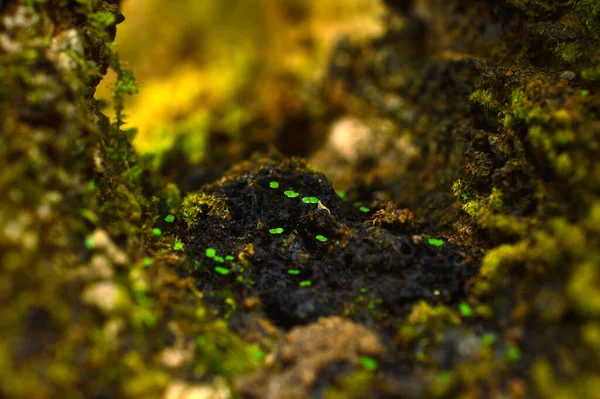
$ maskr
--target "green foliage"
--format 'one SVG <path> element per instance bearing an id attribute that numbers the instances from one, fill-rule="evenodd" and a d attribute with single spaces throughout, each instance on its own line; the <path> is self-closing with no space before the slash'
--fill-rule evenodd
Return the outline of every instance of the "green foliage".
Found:
<path id="1" fill-rule="evenodd" d="M 226 201 L 222 199 L 202 193 L 192 193 L 185 196 L 182 206 L 182 215 L 188 226 L 192 226 L 195 222 L 200 214 L 206 214 L 223 219 L 227 219 L 231 217 Z"/>

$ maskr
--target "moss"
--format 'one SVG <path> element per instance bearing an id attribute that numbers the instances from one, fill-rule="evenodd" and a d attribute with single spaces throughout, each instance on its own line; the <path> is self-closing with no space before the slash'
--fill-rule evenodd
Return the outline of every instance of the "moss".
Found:
<path id="1" fill-rule="evenodd" d="M 560 59 L 568 63 L 572 63 L 577 61 L 582 55 L 580 46 L 576 43 L 561 43 L 555 47 L 554 51 L 556 55 L 560 57 Z"/>
<path id="2" fill-rule="evenodd" d="M 469 100 L 474 103 L 479 105 L 489 110 L 498 110 L 499 104 L 494 98 L 492 91 L 484 89 L 480 89 L 475 91 L 469 96 Z"/>
<path id="3" fill-rule="evenodd" d="M 581 71 L 581 75 L 582 79 L 592 81 L 596 81 L 594 82 L 600 81 L 600 66 L 590 68 L 586 68 Z"/>
<path id="4" fill-rule="evenodd" d="M 230 219 L 231 215 L 226 201 L 220 198 L 202 193 L 193 193 L 185 197 L 182 204 L 182 211 L 183 219 L 187 222 L 190 227 L 195 224 L 201 214 L 207 214 L 222 219 Z"/>

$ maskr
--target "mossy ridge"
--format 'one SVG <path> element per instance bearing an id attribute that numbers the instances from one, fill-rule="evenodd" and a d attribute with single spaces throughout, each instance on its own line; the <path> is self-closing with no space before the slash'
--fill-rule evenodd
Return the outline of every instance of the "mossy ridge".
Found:
<path id="1" fill-rule="evenodd" d="M 0 168 L 0 188 L 6 194 L 0 203 L 0 240 L 2 275 L 0 322 L 4 340 L 0 344 L 0 392 L 7 397 L 34 397 L 38 398 L 94 396 L 100 391 L 111 397 L 161 397 L 181 368 L 196 376 L 244 374 L 261 364 L 253 354 L 257 347 L 245 343 L 204 310 L 202 299 L 190 284 L 169 270 L 185 261 L 172 250 L 176 237 L 152 238 L 152 228 L 159 218 L 180 205 L 178 190 L 162 187 L 162 182 L 149 166 L 149 160 L 137 158 L 130 143 L 134 131 L 123 131 L 122 97 L 137 92 L 133 74 L 123 67 L 112 47 L 117 23 L 123 20 L 116 1 L 77 1 L 67 7 L 61 2 L 21 1 L 3 5 L 0 12 L 6 35 L 0 55 L 0 118 L 3 122 Z M 93 99 L 95 87 L 109 67 L 119 74 L 115 90 L 116 119 L 113 123 L 100 112 L 101 104 Z M 175 346 L 168 346 L 166 337 L 178 336 Z M 181 343 L 191 336 L 199 340 L 190 345 Z M 180 363 L 173 366 L 173 353 Z"/>
<path id="2" fill-rule="evenodd" d="M 373 99 L 357 89 L 369 83 L 380 98 L 401 94 L 408 106 L 421 112 L 417 121 L 400 121 L 401 129 L 407 130 L 424 156 L 416 171 L 409 171 L 392 190 L 395 197 L 453 241 L 466 242 L 488 249 L 481 274 L 467 300 L 480 321 L 465 320 L 458 326 L 441 328 L 446 343 L 431 344 L 431 338 L 406 349 L 431 370 L 441 354 L 459 340 L 471 340 L 474 326 L 488 325 L 498 337 L 492 355 L 486 345 L 473 352 L 473 357 L 455 358 L 447 373 L 432 388 L 431 394 L 444 396 L 485 395 L 508 391 L 493 386 L 514 376 L 536 372 L 539 380 L 522 388 L 529 394 L 549 395 L 551 390 L 542 388 L 546 381 L 560 393 L 570 389 L 582 396 L 592 395 L 597 384 L 598 357 L 578 348 L 589 347 L 597 325 L 595 312 L 598 293 L 590 284 L 600 278 L 597 269 L 590 266 L 598 260 L 597 231 L 588 227 L 597 213 L 600 189 L 598 118 L 598 66 L 600 62 L 597 1 L 511 0 L 485 3 L 424 1 L 419 6 L 426 14 L 406 9 L 401 17 L 405 27 L 364 49 L 356 48 L 347 53 L 358 55 L 341 76 L 349 92 L 377 109 Z M 360 60 L 376 58 L 380 53 L 391 54 L 405 64 L 388 74 L 399 74 L 400 87 L 391 84 L 375 65 Z M 403 45 L 410 40 L 431 51 L 411 59 Z M 522 335 L 518 338 L 496 323 L 513 325 Z M 582 378 L 562 366 L 573 359 Z M 554 343 L 568 340 L 560 354 Z M 427 343 L 427 351 L 418 351 Z"/>

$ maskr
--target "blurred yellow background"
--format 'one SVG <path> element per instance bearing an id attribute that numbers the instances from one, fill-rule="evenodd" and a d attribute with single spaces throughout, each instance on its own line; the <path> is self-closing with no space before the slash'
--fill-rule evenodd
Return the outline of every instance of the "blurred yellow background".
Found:
<path id="1" fill-rule="evenodd" d="M 379 0 L 172 0 L 125 0 L 122 11 L 127 20 L 119 26 L 116 45 L 122 60 L 133 70 L 140 85 L 140 94 L 129 100 L 126 110 L 128 126 L 136 127 L 138 131 L 134 144 L 141 153 L 162 153 L 173 145 L 177 137 L 191 162 L 200 161 L 204 155 L 206 133 L 218 112 L 224 130 L 233 135 L 255 114 L 261 114 L 271 124 L 278 124 L 306 86 L 314 84 L 323 76 L 331 47 L 343 34 L 358 42 L 381 34 L 384 9 Z M 111 77 L 108 76 L 96 97 L 110 99 Z"/>

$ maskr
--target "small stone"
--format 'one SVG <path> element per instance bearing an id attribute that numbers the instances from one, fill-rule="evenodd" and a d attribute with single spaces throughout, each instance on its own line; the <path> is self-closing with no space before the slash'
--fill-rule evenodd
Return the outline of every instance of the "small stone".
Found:
<path id="1" fill-rule="evenodd" d="M 564 71 L 559 75 L 561 79 L 573 80 L 576 76 L 576 75 L 574 72 L 570 71 Z"/>

